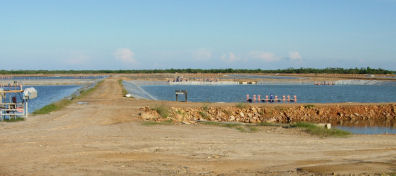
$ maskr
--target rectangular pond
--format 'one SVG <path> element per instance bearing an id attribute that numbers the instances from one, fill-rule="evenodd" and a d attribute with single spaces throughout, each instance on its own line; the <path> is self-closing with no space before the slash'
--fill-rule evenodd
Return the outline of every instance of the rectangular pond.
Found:
<path id="1" fill-rule="evenodd" d="M 334 128 L 340 129 L 346 131 L 348 131 L 354 134 L 396 134 L 396 128 L 390 127 L 384 127 L 374 126 L 360 127 L 342 126 L 338 126 Z"/>
<path id="2" fill-rule="evenodd" d="M 34 111 L 54 102 L 56 102 L 72 94 L 78 90 L 82 86 L 74 85 L 56 85 L 54 86 L 26 86 L 29 87 L 33 87 L 37 90 L 38 94 L 37 98 L 33 99 L 29 101 L 29 113 L 35 112 Z"/>
<path id="3" fill-rule="evenodd" d="M 53 79 L 57 80 L 62 79 L 103 79 L 109 76 L 0 76 L 0 80 L 10 80 L 14 81 L 27 80 L 44 80 Z"/>
<path id="4" fill-rule="evenodd" d="M 29 87 L 33 87 L 37 90 L 38 94 L 36 98 L 29 100 L 28 106 L 29 113 L 31 113 L 38 109 L 39 109 L 47 105 L 60 100 L 66 97 L 71 95 L 83 86 L 79 85 L 54 85 L 52 86 L 25 86 L 24 89 Z M 17 102 L 22 102 L 23 100 L 22 99 L 19 95 L 14 93 L 11 93 L 6 95 L 6 99 L 10 101 L 12 97 L 16 97 Z"/>
<path id="5" fill-rule="evenodd" d="M 245 102 L 246 98 L 246 94 L 253 95 L 261 95 L 261 99 L 264 99 L 265 95 L 276 95 L 281 98 L 284 95 L 296 96 L 299 103 L 326 103 L 349 102 L 396 102 L 396 84 L 382 84 L 380 85 L 342 85 L 326 86 L 304 85 L 214 85 L 145 85 L 139 86 L 135 85 L 136 88 L 128 89 L 130 86 L 126 86 L 129 93 L 136 94 L 143 93 L 147 99 L 153 99 L 173 101 L 175 100 L 175 90 L 188 90 L 188 100 L 194 102 Z M 142 89 L 136 93 L 135 89 Z"/>

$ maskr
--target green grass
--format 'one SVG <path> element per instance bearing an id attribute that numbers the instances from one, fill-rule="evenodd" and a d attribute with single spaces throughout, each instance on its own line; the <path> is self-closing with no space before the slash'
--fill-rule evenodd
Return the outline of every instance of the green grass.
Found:
<path id="1" fill-rule="evenodd" d="M 128 93 L 124 86 L 122 82 L 124 81 L 121 79 L 119 79 L 118 82 L 122 89 L 122 94 L 124 97 L 127 93 L 128 95 Z"/>
<path id="2" fill-rule="evenodd" d="M 352 133 L 345 131 L 333 128 L 332 129 L 328 129 L 321 127 L 319 127 L 311 123 L 303 122 L 298 122 L 294 124 L 289 125 L 291 126 L 289 127 L 294 127 L 302 129 L 306 132 L 312 135 L 315 135 L 321 137 L 346 137 Z"/>
<path id="3" fill-rule="evenodd" d="M 304 108 L 309 109 L 314 108 L 312 107 L 316 107 L 315 106 L 311 104 L 306 104 L 308 105 L 304 105 Z"/>
<path id="4" fill-rule="evenodd" d="M 225 109 L 223 109 L 222 112 L 228 116 L 231 116 L 233 114 L 231 112 Z"/>
<path id="5" fill-rule="evenodd" d="M 59 110 L 68 105 L 71 104 L 72 100 L 67 99 L 63 99 L 57 102 L 53 103 L 52 103 L 43 107 L 42 108 L 37 110 L 33 112 L 34 115 L 43 114 L 47 114 L 53 111 Z"/>
<path id="6" fill-rule="evenodd" d="M 250 133 L 253 132 L 257 132 L 258 130 L 259 129 L 252 125 L 245 125 L 234 123 L 225 123 L 209 121 L 207 122 L 200 122 L 205 125 L 209 125 L 223 127 L 235 129 L 241 132 L 246 132 Z"/>
<path id="7" fill-rule="evenodd" d="M 308 133 L 312 135 L 318 136 L 321 137 L 346 137 L 352 133 L 349 133 L 349 132 L 337 129 L 331 128 L 333 129 L 328 129 L 321 127 L 319 127 L 311 123 L 303 122 L 298 122 L 293 124 L 287 125 L 278 124 L 274 123 L 263 122 L 256 124 L 253 125 L 247 124 L 229 123 L 215 122 L 210 121 L 206 122 L 202 122 L 202 124 L 209 125 L 231 128 L 238 130 L 242 132 L 257 132 L 259 129 L 256 127 L 263 126 L 272 126 L 290 128 L 299 128 Z"/>
<path id="8" fill-rule="evenodd" d="M 25 119 L 26 118 L 18 117 L 17 118 L 5 119 L 4 118 L 4 122 L 13 122 L 24 121 Z"/>
<path id="9" fill-rule="evenodd" d="M 163 104 L 161 105 L 153 108 L 153 110 L 154 110 L 163 118 L 167 118 L 169 115 L 169 107 Z"/>
<path id="10" fill-rule="evenodd" d="M 88 95 L 99 87 L 103 82 L 103 79 L 102 81 L 98 82 L 94 87 L 86 90 L 80 90 L 80 95 L 78 96 L 72 97 L 72 99 L 71 100 L 67 99 L 63 99 L 59 101 L 45 106 L 33 112 L 34 115 L 45 114 L 47 114 L 51 112 L 59 110 L 72 103 L 74 99 L 79 99 Z"/>
<path id="11" fill-rule="evenodd" d="M 168 120 L 164 121 L 157 122 L 153 121 L 146 121 L 142 123 L 142 125 L 147 126 L 162 125 L 169 125 L 173 124 L 173 121 L 171 120 Z"/>
<path id="12" fill-rule="evenodd" d="M 206 112 L 200 111 L 199 114 L 203 117 L 201 118 L 208 119 L 208 114 Z"/>
<path id="13" fill-rule="evenodd" d="M 280 126 L 282 125 L 278 124 L 267 122 L 261 122 L 255 125 L 260 126 Z"/>
<path id="14" fill-rule="evenodd" d="M 245 103 L 241 102 L 241 103 L 236 104 L 236 107 L 242 109 L 246 108 L 249 106 Z"/>
<path id="15" fill-rule="evenodd" d="M 208 111 L 209 107 L 210 106 L 206 103 L 204 103 L 202 107 L 202 108 L 204 111 Z"/>

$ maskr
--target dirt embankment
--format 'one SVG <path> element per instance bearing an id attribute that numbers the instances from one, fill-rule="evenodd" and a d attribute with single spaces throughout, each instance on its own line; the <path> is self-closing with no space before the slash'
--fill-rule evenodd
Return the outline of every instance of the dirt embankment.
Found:
<path id="1" fill-rule="evenodd" d="M 396 127 L 396 104 L 379 104 L 357 105 L 341 105 L 337 104 L 319 105 L 298 105 L 260 106 L 252 106 L 244 104 L 235 106 L 218 106 L 210 107 L 204 104 L 202 107 L 172 107 L 167 110 L 163 107 L 150 109 L 148 106 L 143 109 L 145 112 L 141 114 L 141 118 L 149 120 L 150 119 L 160 121 L 166 119 L 170 119 L 186 123 L 194 123 L 199 120 L 254 123 L 267 122 L 289 123 L 292 122 L 304 121 L 325 123 L 331 123 L 334 125 L 375 126 L 373 125 L 386 126 L 391 126 Z M 168 117 L 164 118 L 165 113 Z"/>

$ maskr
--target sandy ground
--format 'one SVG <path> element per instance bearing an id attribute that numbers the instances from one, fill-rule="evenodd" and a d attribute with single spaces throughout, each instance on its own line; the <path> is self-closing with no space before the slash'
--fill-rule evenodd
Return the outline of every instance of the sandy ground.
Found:
<path id="1" fill-rule="evenodd" d="M 76 102 L 62 110 L 46 115 L 31 117 L 24 122 L 12 123 L 0 122 L 0 175 L 298 175 L 329 174 L 396 173 L 396 135 L 356 135 L 346 138 L 320 138 L 308 135 L 295 129 L 286 129 L 275 127 L 263 127 L 256 133 L 243 133 L 233 129 L 213 126 L 197 125 L 168 125 L 146 126 L 138 119 L 139 108 L 157 104 L 158 102 L 143 100 L 135 100 L 121 97 L 121 88 L 116 79 L 106 79 L 104 83 L 90 95 L 78 101 L 89 103 L 80 105 Z"/>

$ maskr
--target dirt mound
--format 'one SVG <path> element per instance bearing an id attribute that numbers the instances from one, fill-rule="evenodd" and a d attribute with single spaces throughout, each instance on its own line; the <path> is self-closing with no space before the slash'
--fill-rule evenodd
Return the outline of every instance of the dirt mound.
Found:
<path id="1" fill-rule="evenodd" d="M 348 125 L 361 126 L 359 125 L 372 126 L 376 125 L 385 126 L 392 126 L 396 127 L 396 112 L 395 114 L 396 104 L 384 104 L 382 105 L 320 105 L 278 106 L 264 106 L 244 105 L 239 107 L 233 106 L 210 107 L 206 106 L 198 107 L 170 107 L 167 109 L 163 108 L 159 111 L 158 109 L 146 107 L 141 109 L 143 112 L 140 117 L 146 120 L 151 120 L 160 121 L 169 119 L 180 122 L 185 122 L 194 123 L 197 121 L 211 121 L 234 122 L 254 123 L 267 122 L 287 123 L 305 121 L 319 123 L 331 123 L 334 125 Z M 160 111 L 168 111 L 166 116 L 162 115 Z"/>

